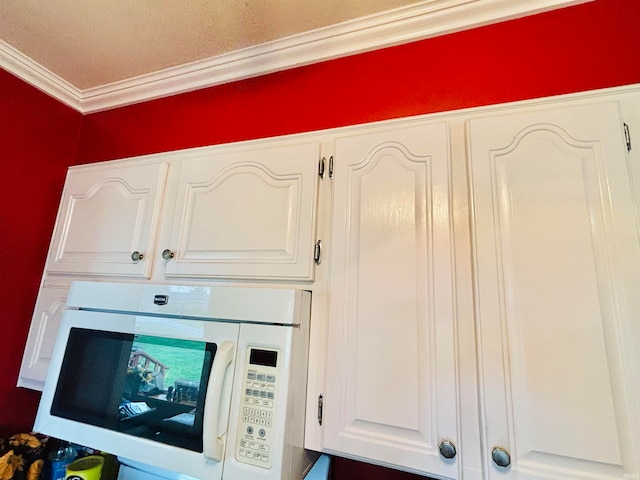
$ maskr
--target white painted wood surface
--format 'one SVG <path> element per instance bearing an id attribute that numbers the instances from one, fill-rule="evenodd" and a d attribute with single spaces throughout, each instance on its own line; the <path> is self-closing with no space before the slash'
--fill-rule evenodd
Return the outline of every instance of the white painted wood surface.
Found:
<path id="1" fill-rule="evenodd" d="M 152 271 L 152 262 L 168 166 L 165 162 L 132 161 L 115 164 L 101 164 L 69 169 L 46 267 L 47 273 L 77 275 L 114 275 L 144 279 L 150 278 Z M 136 250 L 144 256 L 140 261 L 133 261 L 131 255 Z"/>
<path id="2" fill-rule="evenodd" d="M 313 255 L 315 242 L 319 149 L 317 141 L 298 144 L 245 148 L 222 152 L 215 149 L 199 151 L 181 158 L 177 194 L 171 219 L 171 208 L 163 225 L 162 239 L 171 238 L 158 248 L 159 252 L 168 247 L 175 256 L 165 264 L 164 273 L 165 277 L 214 278 L 243 278 L 285 280 L 312 280 L 314 275 Z"/>
<path id="3" fill-rule="evenodd" d="M 488 479 L 618 479 L 639 470 L 640 420 L 639 359 L 631 325 L 640 318 L 636 298 L 639 294 L 640 249 L 632 187 L 629 176 L 620 112 L 616 102 L 569 108 L 545 109 L 472 120 L 468 125 L 473 216 L 472 221 L 476 302 L 484 450 L 488 458 L 496 445 L 509 450 L 512 464 L 504 469 L 485 457 Z"/>
<path id="4" fill-rule="evenodd" d="M 53 352 L 55 342 L 67 296 L 68 286 L 60 285 L 43 285 L 39 291 L 24 353 L 18 379 L 18 386 L 34 389 L 42 390 Z"/>
<path id="5" fill-rule="evenodd" d="M 447 123 L 422 124 L 370 132 L 365 130 L 337 138 L 335 142 L 334 204 L 327 359 L 324 431 L 324 446 L 327 450 L 405 469 L 458 478 L 460 465 L 457 459 L 447 460 L 439 455 L 438 444 L 445 439 L 457 444 L 457 401 L 453 272 L 448 133 Z"/>

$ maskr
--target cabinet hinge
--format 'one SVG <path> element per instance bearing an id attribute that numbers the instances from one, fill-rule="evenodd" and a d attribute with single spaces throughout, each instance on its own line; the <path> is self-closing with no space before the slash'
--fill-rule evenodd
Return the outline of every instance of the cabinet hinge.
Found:
<path id="1" fill-rule="evenodd" d="M 314 248 L 314 260 L 316 264 L 316 265 L 320 265 L 322 260 L 322 241 L 318 240 L 315 245 Z"/>
<path id="2" fill-rule="evenodd" d="M 631 139 L 630 132 L 628 124 L 624 123 L 624 125 L 623 123 L 626 146 L 628 151 L 631 151 Z"/>
<path id="3" fill-rule="evenodd" d="M 321 180 L 324 180 L 326 176 L 326 158 L 322 157 L 319 162 L 318 174 Z"/>
<path id="4" fill-rule="evenodd" d="M 327 162 L 326 157 L 322 157 L 319 162 L 318 174 L 321 180 L 325 180 L 328 174 L 329 179 L 333 179 L 333 156 L 331 156 Z M 328 162 L 328 167 L 327 165 Z"/>
<path id="5" fill-rule="evenodd" d="M 322 425 L 323 417 L 323 396 L 321 393 L 318 398 L 318 421 L 319 425 Z"/>

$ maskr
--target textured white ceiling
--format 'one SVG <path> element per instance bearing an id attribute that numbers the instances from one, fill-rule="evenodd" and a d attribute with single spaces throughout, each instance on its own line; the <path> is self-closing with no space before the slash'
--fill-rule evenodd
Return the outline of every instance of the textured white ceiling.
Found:
<path id="1" fill-rule="evenodd" d="M 369 15 L 416 3 L 416 0 L 124 0 L 0 0 L 0 40 L 78 89 L 83 90 L 214 57 L 237 50 Z"/>

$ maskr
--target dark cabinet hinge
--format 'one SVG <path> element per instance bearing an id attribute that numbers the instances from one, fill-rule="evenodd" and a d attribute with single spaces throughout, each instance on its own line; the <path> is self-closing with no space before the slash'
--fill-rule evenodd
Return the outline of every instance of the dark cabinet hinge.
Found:
<path id="1" fill-rule="evenodd" d="M 318 173 L 321 180 L 325 180 L 328 174 L 329 179 L 333 179 L 333 165 L 334 163 L 332 155 L 327 162 L 326 157 L 322 157 L 319 162 Z"/>
<path id="2" fill-rule="evenodd" d="M 319 425 L 322 425 L 323 417 L 323 396 L 321 393 L 318 398 L 318 421 Z"/>
<path id="3" fill-rule="evenodd" d="M 625 122 L 624 125 L 623 123 L 626 146 L 628 151 L 631 151 L 631 139 L 629 127 Z"/>
<path id="4" fill-rule="evenodd" d="M 318 240 L 315 245 L 314 248 L 314 260 L 316 264 L 316 265 L 320 265 L 322 261 L 322 241 Z"/>

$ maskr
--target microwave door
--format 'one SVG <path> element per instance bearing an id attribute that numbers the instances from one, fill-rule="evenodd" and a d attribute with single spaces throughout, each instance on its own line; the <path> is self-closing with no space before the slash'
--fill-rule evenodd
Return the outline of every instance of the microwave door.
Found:
<path id="1" fill-rule="evenodd" d="M 145 317 L 140 316 L 71 310 L 66 312 L 51 362 L 52 373 L 46 383 L 36 421 L 35 430 L 60 438 L 112 453 L 120 457 L 172 470 L 179 470 L 188 475 L 199 478 L 215 479 L 221 477 L 224 446 L 223 439 L 227 429 L 236 347 L 239 329 L 237 324 Z"/>

